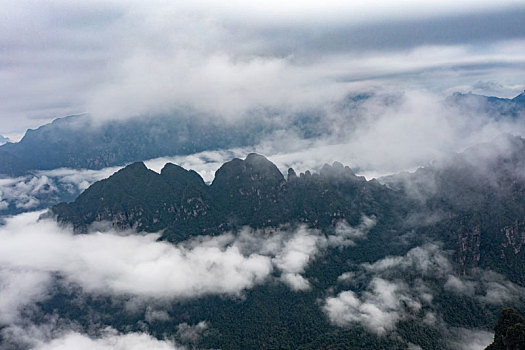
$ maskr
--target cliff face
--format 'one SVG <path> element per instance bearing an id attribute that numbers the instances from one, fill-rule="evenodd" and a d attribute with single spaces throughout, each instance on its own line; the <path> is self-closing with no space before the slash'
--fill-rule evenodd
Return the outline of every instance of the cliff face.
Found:
<path id="1" fill-rule="evenodd" d="M 482 145 L 468 150 L 443 164 L 422 168 L 411 174 L 403 174 L 387 178 L 386 181 L 391 188 L 395 188 L 408 197 L 417 200 L 419 208 L 412 209 L 429 215 L 434 214 L 438 217 L 432 224 L 420 229 L 420 233 L 437 238 L 455 251 L 455 259 L 462 274 L 473 267 L 490 268 L 506 274 L 511 272 L 513 280 L 525 284 L 525 256 L 523 248 L 524 233 L 523 218 L 525 214 L 525 180 L 523 169 L 525 169 L 525 143 L 523 139 L 510 137 L 506 140 L 499 140 L 500 146 Z M 400 201 L 406 200 L 401 197 Z"/>
<path id="2" fill-rule="evenodd" d="M 501 231 L 505 235 L 505 239 L 502 245 L 502 256 L 505 256 L 505 252 L 506 248 L 512 249 L 513 253 L 517 256 L 521 251 L 525 243 L 525 222 L 517 219 L 513 225 L 503 227 Z"/>

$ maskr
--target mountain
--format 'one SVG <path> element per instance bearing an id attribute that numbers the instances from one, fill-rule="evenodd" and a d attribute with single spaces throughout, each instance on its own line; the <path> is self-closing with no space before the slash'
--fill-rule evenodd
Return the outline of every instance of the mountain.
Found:
<path id="1" fill-rule="evenodd" d="M 470 93 L 455 93 L 447 99 L 448 102 L 466 110 L 480 114 L 488 114 L 500 117 L 510 117 L 515 118 L 525 113 L 525 91 L 512 99 L 481 95 Z"/>
<path id="2" fill-rule="evenodd" d="M 326 136 L 344 135 L 347 131 L 334 129 L 334 125 L 352 125 L 356 119 L 366 113 L 367 108 L 365 103 L 373 103 L 383 107 L 392 106 L 404 100 L 402 95 L 359 94 L 348 96 L 334 106 L 334 110 L 330 112 L 319 110 L 307 110 L 287 113 L 282 111 L 265 109 L 250 111 L 247 115 L 231 119 L 224 117 L 206 114 L 187 109 L 179 109 L 163 115 L 151 115 L 98 122 L 94 122 L 89 115 L 79 115 L 59 118 L 34 130 L 28 130 L 20 142 L 0 145 L 0 174 L 15 176 L 23 175 L 32 170 L 48 170 L 62 167 L 96 169 L 113 166 L 165 156 L 185 155 L 203 151 L 256 145 L 266 138 L 279 135 L 284 131 L 304 139 Z M 451 104 L 464 109 L 470 113 L 487 113 L 499 118 L 514 117 L 523 114 L 525 106 L 525 94 L 510 99 L 458 93 L 446 100 Z"/>
<path id="3" fill-rule="evenodd" d="M 110 221 L 115 228 L 154 232 L 164 230 L 163 239 L 175 242 L 194 235 L 215 234 L 248 226 L 255 228 L 272 227 L 292 223 L 305 223 L 310 227 L 325 230 L 333 230 L 337 222 L 343 219 L 355 226 L 362 216 L 376 217 L 379 223 L 403 228 L 412 225 L 419 233 L 445 242 L 446 248 L 453 249 L 460 269 L 464 272 L 471 268 L 489 268 L 505 274 L 514 282 L 525 284 L 525 182 L 520 170 L 525 168 L 525 143 L 523 139 L 510 137 L 505 145 L 508 150 L 497 156 L 490 156 L 493 145 L 482 145 L 464 152 L 441 166 L 422 168 L 412 174 L 401 174 L 381 180 L 386 184 L 356 176 L 351 169 L 338 163 L 323 166 L 319 174 L 304 173 L 297 176 L 291 168 L 286 180 L 274 164 L 261 155 L 249 154 L 245 160 L 235 159 L 226 163 L 217 171 L 213 183 L 208 187 L 197 173 L 169 164 L 158 174 L 146 168 L 143 163 L 135 163 L 121 170 L 109 178 L 92 185 L 73 202 L 56 205 L 51 210 L 60 222 L 72 223 L 77 231 L 86 232 L 89 226 L 98 221 Z M 435 217 L 435 222 L 426 225 L 414 220 L 418 217 Z"/>
<path id="4" fill-rule="evenodd" d="M 508 305 L 523 313 L 525 306 L 525 139 L 508 136 L 487 144 L 481 144 L 410 173 L 403 173 L 375 180 L 368 180 L 338 162 L 323 166 L 318 173 L 306 172 L 298 174 L 291 168 L 284 176 L 271 161 L 259 154 L 248 154 L 245 159 L 233 159 L 219 167 L 212 183 L 208 184 L 195 172 L 168 162 L 159 174 L 149 169 L 141 162 L 134 162 L 105 179 L 94 183 L 71 202 L 57 204 L 45 215 L 74 228 L 79 241 L 115 236 L 109 228 L 125 231 L 125 238 L 141 238 L 140 244 L 156 244 L 158 263 L 165 263 L 161 250 L 185 258 L 205 257 L 198 285 L 205 285 L 216 265 L 214 258 L 207 260 L 209 251 L 234 260 L 256 257 L 273 266 L 265 277 L 233 293 L 206 290 L 182 297 L 162 294 L 162 300 L 145 301 L 126 290 L 117 296 L 89 289 L 72 272 L 56 273 L 52 291 L 27 316 L 30 321 L 41 325 L 49 314 L 80 329 L 105 326 L 120 332 L 146 332 L 159 339 L 171 338 L 183 342 L 177 327 L 206 323 L 206 331 L 186 344 L 190 348 L 253 349 L 257 348 L 280 349 L 461 349 L 451 341 L 474 329 L 491 330 L 502 306 Z M 508 322 L 506 315 L 496 328 L 495 346 L 511 344 L 521 337 L 519 327 Z M 141 255 L 133 263 L 146 275 L 150 272 Z M 109 275 L 110 284 L 118 288 L 122 282 L 117 276 Z M 6 328 L 0 328 L 0 344 L 7 343 Z M 11 163 L 25 164 L 22 159 L 11 157 Z M 126 286 L 136 283 L 130 273 Z"/>
<path id="5" fill-rule="evenodd" d="M 514 350 L 525 349 L 525 320 L 517 311 L 512 308 L 506 308 L 502 310 L 495 328 L 494 342 L 485 349 L 487 350 Z"/>
<path id="6" fill-rule="evenodd" d="M 281 230 L 312 229 L 320 232 L 324 249 L 304 271 L 310 287 L 297 291 L 282 284 L 269 282 L 245 291 L 241 300 L 210 296 L 169 304 L 170 320 L 150 324 L 149 331 L 157 336 L 169 333 L 170 325 L 181 323 L 195 324 L 205 319 L 213 331 L 200 338 L 198 346 L 206 348 L 315 348 L 406 349 L 416 343 L 421 349 L 456 348 L 448 342 L 454 329 L 473 328 L 491 329 L 502 304 L 512 302 L 512 306 L 521 311 L 525 310 L 525 222 L 525 181 L 522 170 L 525 163 L 525 139 L 510 137 L 504 140 L 471 148 L 442 163 L 382 179 L 368 181 L 341 164 L 326 165 L 317 173 L 306 172 L 298 175 L 290 168 L 286 177 L 265 157 L 255 154 L 225 163 L 217 172 L 211 185 L 205 184 L 198 174 L 168 163 L 159 174 L 147 169 L 143 163 L 135 163 L 92 185 L 73 202 L 60 204 L 52 208 L 50 214 L 63 224 L 72 224 L 78 233 L 88 232 L 91 225 L 107 220 L 115 228 L 160 233 L 160 238 L 180 245 L 199 236 L 207 237 L 241 231 L 248 226 L 255 241 L 261 234 L 269 240 Z M 43 304 L 43 309 L 87 326 L 90 319 L 77 315 L 86 313 L 102 315 L 107 325 L 124 329 L 140 329 L 142 320 L 119 309 L 110 298 L 77 306 L 74 301 L 77 297 L 65 290 L 52 302 Z M 337 324 L 327 312 L 327 300 L 347 297 L 348 287 L 349 282 L 354 298 L 351 309 L 353 322 Z M 395 318 L 395 331 L 380 335 L 368 326 L 369 309 L 377 313 L 377 322 Z M 374 223 L 367 226 L 366 234 L 358 230 L 368 220 Z M 514 339 L 512 333 L 506 331 L 504 339 Z M 497 327 L 496 334 L 504 332 Z"/>
<path id="7" fill-rule="evenodd" d="M 5 137 L 2 135 L 0 135 L 0 145 L 4 144 L 8 142 L 9 142 L 9 138 Z"/>
<path id="8" fill-rule="evenodd" d="M 35 130 L 28 130 L 19 143 L 10 143 L 0 146 L 0 173 L 11 175 L 23 175 L 29 170 L 45 170 L 63 167 L 96 169 L 169 155 L 181 155 L 195 153 L 200 151 L 249 145 L 259 140 L 271 126 L 259 124 L 256 120 L 249 123 L 231 123 L 216 120 L 194 113 L 180 113 L 168 116 L 109 121 L 99 124 L 94 124 L 88 115 L 82 115 L 60 118 Z"/>
<path id="9" fill-rule="evenodd" d="M 151 232 L 164 230 L 163 238 L 173 242 L 197 234 L 214 234 L 247 226 L 255 228 L 272 227 L 292 222 L 304 223 L 317 228 L 328 228 L 343 218 L 352 224 L 357 224 L 362 215 L 385 217 L 386 222 L 400 214 L 402 206 L 394 206 L 395 192 L 378 183 L 355 175 L 349 168 L 336 163 L 332 166 L 325 165 L 320 174 L 305 173 L 295 177 L 292 168 L 287 181 L 274 164 L 261 155 L 249 154 L 245 160 L 234 159 L 218 169 L 211 185 L 207 186 L 199 175 L 192 171 L 187 171 L 176 165 L 168 163 L 159 174 L 147 169 L 143 163 L 135 163 L 126 167 L 107 179 L 94 184 L 80 195 L 74 202 L 58 204 L 51 209 L 60 222 L 72 223 L 77 231 L 85 232 L 90 224 L 99 221 L 110 221 L 114 227 L 121 229 L 130 228 Z"/>
<path id="10" fill-rule="evenodd" d="M 1 149 L 2 146 L 0 146 L 0 169 L 2 169 L 1 173 L 5 175 L 12 176 L 17 176 L 26 173 L 31 167 L 27 162 L 21 159 L 9 152 Z"/>
<path id="11" fill-rule="evenodd" d="M 147 116 L 100 122 L 94 122 L 89 115 L 78 115 L 59 118 L 34 130 L 29 129 L 19 143 L 8 143 L 0 146 L 0 174 L 15 176 L 23 175 L 32 170 L 47 170 L 63 167 L 97 169 L 165 156 L 184 155 L 205 151 L 256 145 L 264 138 L 283 129 L 302 138 L 316 137 L 327 131 L 319 112 L 309 111 L 295 114 L 285 119 L 276 111 L 252 111 L 249 116 L 230 120 L 225 117 L 204 114 L 189 110 L 181 109 L 165 115 Z"/>
<path id="12" fill-rule="evenodd" d="M 425 234 L 447 236 L 444 242 L 450 242 L 449 247 L 455 250 L 455 257 L 463 270 L 474 267 L 487 267 L 506 274 L 513 280 L 525 284 L 525 223 L 522 219 L 525 215 L 525 180 L 522 174 L 525 167 L 525 141 L 521 138 L 510 137 L 500 141 L 499 146 L 492 144 L 483 144 L 467 150 L 441 165 L 422 168 L 411 174 L 402 174 L 383 179 L 390 187 L 401 191 L 412 198 L 418 198 L 422 209 L 439 217 L 436 223 L 422 230 Z"/>

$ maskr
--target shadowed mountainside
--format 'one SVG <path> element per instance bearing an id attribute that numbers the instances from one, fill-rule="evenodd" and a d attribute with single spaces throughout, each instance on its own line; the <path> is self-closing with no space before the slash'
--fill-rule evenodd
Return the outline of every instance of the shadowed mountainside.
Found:
<path id="1" fill-rule="evenodd" d="M 525 349 L 525 321 L 521 315 L 517 311 L 512 308 L 506 308 L 502 310 L 495 328 L 494 342 L 485 349 L 488 350 L 520 350 Z"/>
<path id="2" fill-rule="evenodd" d="M 70 204 L 62 203 L 52 208 L 60 222 L 72 223 L 77 231 L 85 232 L 90 224 L 99 221 L 110 221 L 114 227 L 121 229 L 131 228 L 152 233 L 164 229 L 163 238 L 173 242 L 197 234 L 215 234 L 248 225 L 255 228 L 272 227 L 293 222 L 304 223 L 316 228 L 328 228 L 343 218 L 352 224 L 357 224 L 362 215 L 396 218 L 400 207 L 393 205 L 395 192 L 380 184 L 376 180 L 368 181 L 363 177 L 356 176 L 349 168 L 337 163 L 323 168 L 320 174 L 306 173 L 296 177 L 291 169 L 287 181 L 274 164 L 258 154 L 249 154 L 245 160 L 235 159 L 224 164 L 217 172 L 212 184 L 208 187 L 199 175 L 173 164 L 167 164 L 159 175 L 148 169 L 141 163 L 135 163 L 121 170 L 107 179 L 94 184 Z"/>
<path id="3" fill-rule="evenodd" d="M 50 209 L 59 222 L 72 224 L 77 232 L 86 232 L 92 223 L 108 220 L 114 228 L 152 232 L 163 231 L 162 239 L 176 242 L 195 235 L 209 234 L 213 235 L 247 226 L 255 228 L 274 227 L 287 224 L 304 224 L 330 233 L 342 219 L 355 226 L 363 215 L 377 218 L 378 225 L 383 228 L 383 239 L 388 239 L 388 227 L 397 231 L 414 230 L 421 236 L 444 242 L 446 248 L 454 250 L 456 261 L 463 272 L 475 267 L 490 268 L 507 275 L 512 281 L 524 284 L 525 267 L 525 178 L 522 173 L 525 168 L 525 143 L 523 139 L 510 137 L 505 151 L 496 155 L 489 152 L 493 146 L 482 145 L 464 152 L 445 164 L 423 168 L 411 174 L 402 174 L 383 179 L 386 185 L 354 175 L 351 169 L 338 163 L 331 166 L 325 165 L 318 174 L 305 173 L 298 176 L 290 169 L 286 180 L 275 165 L 262 156 L 250 153 L 245 160 L 235 159 L 226 163 L 217 171 L 213 183 L 207 186 L 198 174 L 168 163 L 159 174 L 146 168 L 143 163 L 135 163 L 119 171 L 107 179 L 95 183 L 71 203 L 62 203 Z"/>

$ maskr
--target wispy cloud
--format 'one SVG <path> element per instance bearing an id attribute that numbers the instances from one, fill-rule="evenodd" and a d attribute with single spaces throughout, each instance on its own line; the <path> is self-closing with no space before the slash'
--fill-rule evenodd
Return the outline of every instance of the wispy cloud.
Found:
<path id="1" fill-rule="evenodd" d="M 370 282 L 368 290 L 364 292 L 359 296 L 352 291 L 344 291 L 333 297 L 329 297 L 325 300 L 324 309 L 333 323 L 342 327 L 351 325 L 353 323 L 361 323 L 371 331 L 381 335 L 394 329 L 397 322 L 405 317 L 409 314 L 418 312 L 421 307 L 420 302 L 411 296 L 407 285 L 401 282 L 392 282 L 379 278 L 375 278 Z"/>
<path id="2" fill-rule="evenodd" d="M 473 269 L 464 276 L 459 276 L 454 273 L 453 265 L 449 259 L 450 253 L 443 250 L 439 244 L 429 243 L 411 249 L 404 255 L 385 257 L 373 263 L 361 263 L 356 270 L 344 273 L 337 279 L 343 290 L 336 294 L 326 297 L 323 304 L 323 309 L 333 324 L 342 327 L 350 327 L 354 324 L 360 324 L 379 335 L 395 331 L 398 321 L 419 317 L 430 326 L 450 335 L 458 349 L 466 349 L 467 342 L 462 340 L 467 336 L 478 349 L 481 343 L 487 345 L 486 339 L 489 332 L 482 330 L 458 330 L 464 337 L 452 332 L 443 320 L 439 302 L 434 303 L 434 297 L 445 292 L 457 293 L 470 298 L 481 305 L 486 304 L 504 305 L 510 303 L 522 303 L 523 288 L 511 282 L 501 275 L 489 270 Z M 366 288 L 348 289 L 348 286 L 359 286 L 364 284 Z M 421 316 L 420 310 L 424 310 L 424 316 Z"/>
<path id="3" fill-rule="evenodd" d="M 0 287 L 0 321 L 5 324 L 19 320 L 21 310 L 27 310 L 34 302 L 44 300 L 51 295 L 55 276 L 61 276 L 63 283 L 78 285 L 84 292 L 113 296 L 131 296 L 163 300 L 196 298 L 211 294 L 220 295 L 240 296 L 243 291 L 268 280 L 274 273 L 295 291 L 309 289 L 309 283 L 303 275 L 308 265 L 330 245 L 337 246 L 318 231 L 304 228 L 276 230 L 271 233 L 252 230 L 248 228 L 238 233 L 228 233 L 218 236 L 199 236 L 176 245 L 158 240 L 159 234 L 143 235 L 109 231 L 103 233 L 95 231 L 88 234 L 74 235 L 69 228 L 60 227 L 52 220 L 37 220 L 40 212 L 31 212 L 8 218 L 0 230 L 0 276 L 2 280 Z M 371 219 L 365 218 L 365 224 L 360 225 L 363 230 L 371 228 Z M 149 318 L 165 317 L 153 310 L 149 311 Z M 355 234 L 359 228 L 347 228 Z"/>

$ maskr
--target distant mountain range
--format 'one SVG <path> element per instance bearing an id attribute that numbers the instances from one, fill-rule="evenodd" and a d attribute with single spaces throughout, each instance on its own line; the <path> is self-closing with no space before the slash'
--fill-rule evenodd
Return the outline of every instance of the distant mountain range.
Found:
<path id="1" fill-rule="evenodd" d="M 259 140 L 265 132 L 264 126 L 255 121 L 251 123 L 216 123 L 201 116 L 189 113 L 181 114 L 177 116 L 160 116 L 152 118 L 109 121 L 96 126 L 87 115 L 60 118 L 35 130 L 28 130 L 24 137 L 17 143 L 8 143 L 0 147 L 0 173 L 12 176 L 22 175 L 31 170 L 48 170 L 62 167 L 96 169 L 168 155 L 184 155 L 206 150 L 243 146 Z"/>
<path id="2" fill-rule="evenodd" d="M 178 110 L 169 114 L 93 123 L 88 115 L 71 116 L 58 119 L 35 130 L 28 130 L 19 143 L 8 143 L 0 146 L 0 174 L 11 176 L 23 175 L 32 170 L 47 170 L 62 167 L 96 169 L 164 156 L 184 155 L 202 151 L 255 145 L 268 136 L 284 130 L 289 134 L 294 134 L 301 138 L 310 138 L 333 133 L 331 122 L 322 111 L 308 110 L 282 118 L 279 111 L 252 111 L 249 115 L 233 120 L 206 115 L 189 110 Z M 471 94 L 454 94 L 448 102 L 470 110 L 474 109 L 500 117 L 516 117 L 525 110 L 525 93 L 511 99 L 482 96 Z M 372 94 L 349 95 L 337 108 L 350 120 L 359 112 L 361 104 L 371 98 Z M 395 97 L 389 96 L 384 103 L 394 103 Z"/>
<path id="3" fill-rule="evenodd" d="M 208 150 L 225 149 L 258 144 L 262 139 L 280 130 L 306 138 L 317 136 L 325 131 L 321 117 L 313 112 L 309 114 L 297 114 L 287 121 L 273 111 L 255 112 L 250 116 L 233 120 L 205 115 L 187 110 L 179 110 L 167 115 L 150 116 L 120 120 L 114 120 L 97 123 L 93 122 L 89 115 L 70 116 L 58 119 L 35 130 L 28 130 L 19 143 L 8 143 L 0 146 L 0 174 L 11 176 L 25 175 L 32 170 L 47 170 L 63 167 L 76 168 L 97 169 L 164 156 L 185 155 Z"/>
<path id="4" fill-rule="evenodd" d="M 498 116 L 504 116 L 517 117 L 523 114 L 525 107 L 525 91 L 512 99 L 480 95 L 471 93 L 454 93 L 451 97 L 447 98 L 449 102 L 476 113 L 486 113 Z"/>

